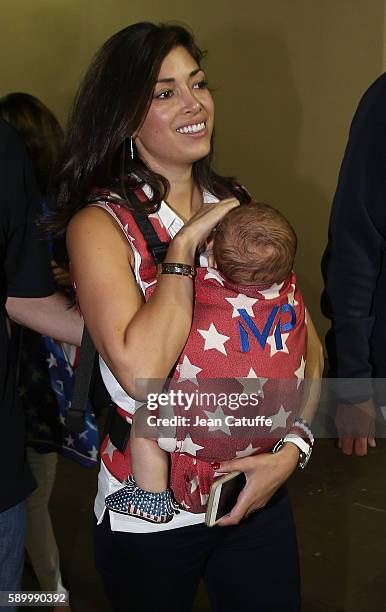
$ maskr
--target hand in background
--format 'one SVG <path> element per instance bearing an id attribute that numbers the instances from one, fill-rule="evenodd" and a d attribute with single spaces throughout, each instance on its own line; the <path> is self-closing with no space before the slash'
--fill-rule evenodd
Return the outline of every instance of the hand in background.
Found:
<path id="1" fill-rule="evenodd" d="M 61 287 L 67 287 L 71 286 L 69 274 L 68 270 L 65 269 L 59 266 L 55 260 L 51 260 L 51 266 L 56 284 Z"/>
<path id="2" fill-rule="evenodd" d="M 356 404 L 338 404 L 336 413 L 335 422 L 338 431 L 339 439 L 339 447 L 345 455 L 352 455 L 353 453 L 358 456 L 363 456 L 367 455 L 368 447 L 374 448 L 376 446 L 375 435 L 375 410 L 373 400 L 371 399 L 364 402 Z"/>

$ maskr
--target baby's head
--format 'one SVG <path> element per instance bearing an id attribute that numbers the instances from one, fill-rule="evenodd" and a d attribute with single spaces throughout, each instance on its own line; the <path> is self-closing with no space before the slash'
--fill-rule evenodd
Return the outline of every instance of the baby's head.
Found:
<path id="1" fill-rule="evenodd" d="M 252 202 L 232 209 L 221 221 L 216 230 L 213 245 L 213 253 L 216 267 L 230 281 L 236 284 L 247 285 L 265 285 L 282 282 L 292 270 L 297 244 L 296 235 L 291 225 L 281 213 L 267 204 Z"/>

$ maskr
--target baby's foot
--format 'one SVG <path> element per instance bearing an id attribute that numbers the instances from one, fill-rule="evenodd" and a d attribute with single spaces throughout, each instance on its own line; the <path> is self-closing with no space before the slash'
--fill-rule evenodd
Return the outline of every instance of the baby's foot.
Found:
<path id="1" fill-rule="evenodd" d="M 171 489 L 167 489 L 161 492 L 149 492 L 142 489 L 137 485 L 133 475 L 130 475 L 126 481 L 124 487 L 106 497 L 105 502 L 106 507 L 110 510 L 119 513 L 133 516 L 155 523 L 165 523 L 173 519 L 174 514 L 178 514 L 180 510 L 178 505 L 173 496 Z"/>

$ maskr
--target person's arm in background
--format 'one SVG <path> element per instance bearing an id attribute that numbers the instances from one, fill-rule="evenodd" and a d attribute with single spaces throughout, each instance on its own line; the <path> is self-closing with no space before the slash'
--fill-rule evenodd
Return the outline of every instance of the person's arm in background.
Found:
<path id="1" fill-rule="evenodd" d="M 8 316 L 13 320 L 21 325 L 28 327 L 41 334 L 49 336 L 57 340 L 80 346 L 83 328 L 83 321 L 78 311 L 74 306 L 70 305 L 66 296 L 58 292 L 48 296 L 37 298 L 8 297 L 5 306 Z"/>
<path id="2" fill-rule="evenodd" d="M 328 244 L 322 262 L 322 270 L 325 282 L 325 288 L 322 299 L 322 310 L 324 315 L 331 320 L 331 329 L 325 337 L 332 377 L 342 379 L 360 379 L 357 396 L 349 395 L 351 384 L 338 386 L 337 424 L 341 447 L 345 454 L 351 454 L 354 448 L 356 455 L 366 455 L 368 443 L 375 447 L 373 392 L 371 378 L 373 374 L 370 351 L 370 343 L 375 321 L 373 307 L 375 294 L 384 256 L 386 228 L 386 75 L 383 75 L 366 93 L 360 103 L 352 124 L 348 143 L 340 172 L 338 186 L 333 203 L 329 228 Z"/>
<path id="3" fill-rule="evenodd" d="M 5 307 L 10 318 L 23 325 L 30 327 L 36 331 L 73 344 L 80 344 L 83 325 L 82 319 L 74 308 L 70 308 L 66 296 L 56 293 L 56 286 L 53 280 L 46 243 L 38 237 L 35 221 L 36 216 L 39 212 L 39 197 L 32 171 L 24 146 L 18 135 L 9 125 L 2 121 L 0 125 L 0 198 L 1 230 L 4 234 L 4 239 L 0 242 L 4 246 L 0 255 L 0 294 L 7 296 Z"/>

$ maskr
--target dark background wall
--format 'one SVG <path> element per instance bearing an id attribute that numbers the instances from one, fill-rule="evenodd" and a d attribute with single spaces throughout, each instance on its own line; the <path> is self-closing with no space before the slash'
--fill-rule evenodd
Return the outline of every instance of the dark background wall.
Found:
<path id="1" fill-rule="evenodd" d="M 192 27 L 201 45 L 209 51 L 206 64 L 211 84 L 216 90 L 216 164 L 219 171 L 236 175 L 258 198 L 281 208 L 295 226 L 299 237 L 299 250 L 296 267 L 309 308 L 322 335 L 327 325 L 318 311 L 321 286 L 319 263 L 326 239 L 328 215 L 351 117 L 362 92 L 383 70 L 384 34 L 384 0 L 196 0 L 192 3 L 182 0 L 81 0 L 1 0 L 0 95 L 13 91 L 26 91 L 40 97 L 64 122 L 76 87 L 93 54 L 106 38 L 128 24 L 142 20 L 162 21 L 175 20 L 184 22 Z"/>

